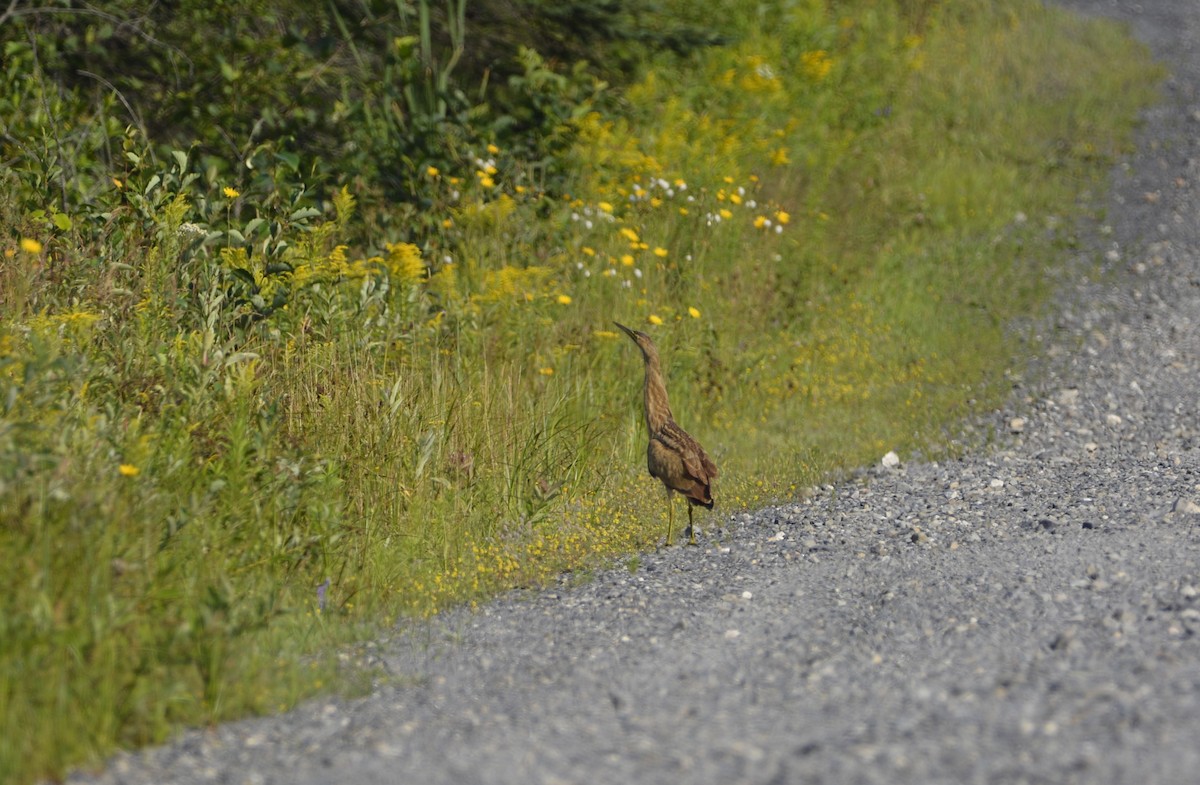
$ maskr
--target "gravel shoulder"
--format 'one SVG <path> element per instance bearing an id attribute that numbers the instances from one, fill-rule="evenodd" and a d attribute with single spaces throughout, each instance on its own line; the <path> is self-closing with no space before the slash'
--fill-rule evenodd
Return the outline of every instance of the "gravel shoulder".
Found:
<path id="1" fill-rule="evenodd" d="M 641 556 L 637 568 L 603 571 L 586 584 L 501 599 L 473 613 L 455 611 L 371 646 L 372 657 L 393 676 L 364 699 L 316 701 L 288 714 L 184 733 L 169 746 L 115 756 L 103 772 L 74 774 L 71 783 L 590 783 L 1194 783 L 1200 766 L 1200 287 L 1200 11 L 1193 0 L 1068 0 L 1068 8 L 1124 18 L 1172 71 L 1162 104 L 1148 113 L 1136 154 L 1118 168 L 1106 218 L 1075 269 L 1091 270 L 1098 255 L 1108 270 L 1065 282 L 1060 315 L 1046 326 L 1044 368 L 990 423 L 1001 436 L 991 449 L 953 461 L 874 468 L 796 504 L 725 517 L 700 548 L 672 548 Z"/>

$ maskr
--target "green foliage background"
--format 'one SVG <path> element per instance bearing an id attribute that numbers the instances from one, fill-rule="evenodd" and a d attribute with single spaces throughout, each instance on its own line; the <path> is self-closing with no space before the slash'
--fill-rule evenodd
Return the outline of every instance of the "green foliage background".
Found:
<path id="1" fill-rule="evenodd" d="M 1069 17 L 1030 0 L 940 3 L 929 0 L 627 1 L 453 0 L 443 3 L 367 0 L 77 4 L 59 0 L 0 10 L 0 562 L 9 567 L 0 601 L 0 773 L 21 782 L 99 760 L 116 747 L 159 742 L 178 726 L 282 709 L 320 690 L 352 688 L 360 677 L 334 654 L 384 625 L 652 547 L 662 536 L 667 507 L 643 468 L 639 357 L 610 321 L 642 325 L 660 343 L 676 415 L 722 466 L 716 514 L 790 495 L 892 449 L 933 454 L 959 449 L 961 420 L 1005 395 L 1005 370 L 1021 360 L 1011 326 L 1040 308 L 1044 269 L 1072 247 L 1071 223 L 1124 145 L 1159 73 L 1119 28 Z"/>

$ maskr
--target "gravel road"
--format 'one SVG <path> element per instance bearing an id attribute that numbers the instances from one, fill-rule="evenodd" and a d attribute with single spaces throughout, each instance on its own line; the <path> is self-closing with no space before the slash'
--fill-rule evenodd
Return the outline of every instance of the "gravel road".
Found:
<path id="1" fill-rule="evenodd" d="M 1046 327 L 1048 346 L 1036 382 L 1018 384 L 1010 408 L 989 420 L 1001 436 L 992 448 L 958 461 L 872 468 L 803 502 L 724 518 L 699 549 L 673 548 L 641 556 L 639 568 L 605 571 L 585 585 L 502 599 L 476 612 L 453 612 L 373 645 L 373 655 L 396 677 L 364 699 L 315 701 L 288 714 L 184 733 L 170 746 L 114 757 L 103 772 L 74 774 L 71 783 L 371 783 L 548 785 L 552 783 L 1194 783 L 1200 780 L 1200 180 L 1200 8 L 1194 0 L 1069 0 L 1070 8 L 1126 18 L 1172 72 L 1164 102 L 1148 114 L 1137 153 L 1118 169 L 1105 226 L 1087 229 L 1078 271 L 1101 257 L 1111 273 L 1096 281 L 1079 274 L 1064 285 L 1061 314 Z"/>

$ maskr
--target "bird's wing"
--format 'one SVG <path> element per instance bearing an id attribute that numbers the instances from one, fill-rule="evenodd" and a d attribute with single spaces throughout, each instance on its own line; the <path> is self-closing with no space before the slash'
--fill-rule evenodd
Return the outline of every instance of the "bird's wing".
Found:
<path id="1" fill-rule="evenodd" d="M 716 467 L 700 445 L 674 422 L 669 420 L 666 426 L 653 436 L 650 443 L 651 472 L 671 488 L 702 503 L 711 504 L 710 482 L 716 477 Z"/>

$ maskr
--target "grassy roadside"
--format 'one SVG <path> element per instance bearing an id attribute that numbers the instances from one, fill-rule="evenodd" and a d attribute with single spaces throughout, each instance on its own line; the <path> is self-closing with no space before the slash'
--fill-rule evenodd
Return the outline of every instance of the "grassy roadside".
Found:
<path id="1" fill-rule="evenodd" d="M 0 556 L 13 578 L 0 600 L 0 771 L 17 783 L 99 759 L 116 747 L 161 741 L 177 726 L 281 709 L 341 682 L 330 649 L 389 623 L 653 546 L 666 527 L 661 492 L 644 472 L 638 355 L 611 327 L 612 318 L 651 331 L 663 352 L 676 415 L 722 466 L 717 514 L 798 492 L 836 470 L 877 459 L 885 450 L 950 450 L 956 422 L 1005 395 L 1002 370 L 1020 359 L 1005 326 L 1042 306 L 1041 271 L 1064 253 L 1072 217 L 1128 141 L 1137 109 L 1151 99 L 1157 72 L 1118 28 L 1045 9 L 1040 2 L 956 3 L 912 16 L 876 2 L 804 3 L 753 21 L 744 3 L 710 7 L 736 21 L 737 41 L 680 58 L 661 56 L 623 97 L 621 114 L 580 113 L 567 194 L 545 192 L 539 167 L 512 151 L 480 146 L 458 171 L 423 168 L 433 235 L 422 249 L 387 236 L 361 247 L 345 243 L 356 208 L 350 189 L 333 198 L 335 213 L 321 221 L 259 203 L 254 189 L 190 178 L 194 161 L 174 156 L 154 178 L 116 184 L 126 201 L 104 243 L 83 244 L 69 216 L 34 215 L 0 203 L 0 296 Z M 246 243 L 195 240 L 233 213 Z"/>

